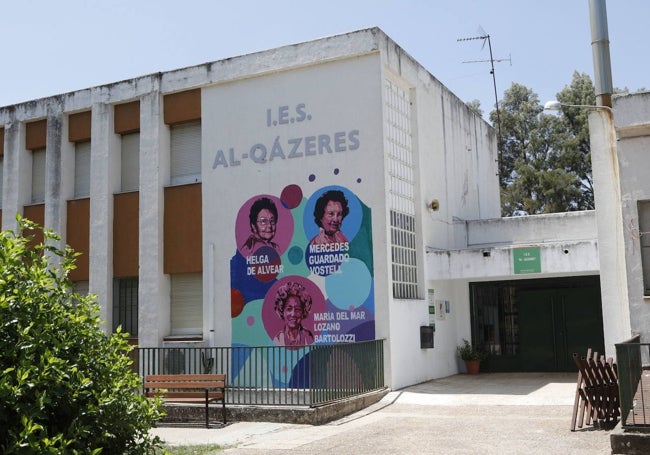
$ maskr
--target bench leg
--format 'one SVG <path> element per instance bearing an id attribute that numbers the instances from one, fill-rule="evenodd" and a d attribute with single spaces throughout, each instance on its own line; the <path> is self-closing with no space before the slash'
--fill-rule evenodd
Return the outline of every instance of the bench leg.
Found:
<path id="1" fill-rule="evenodd" d="M 205 420 L 206 428 L 209 428 L 209 406 L 208 408 L 209 400 L 209 396 L 208 389 L 205 389 Z"/>
<path id="2" fill-rule="evenodd" d="M 222 400 L 222 407 L 223 423 L 225 426 L 226 422 L 226 411 L 225 398 L 225 394 L 224 392 L 224 396 Z"/>

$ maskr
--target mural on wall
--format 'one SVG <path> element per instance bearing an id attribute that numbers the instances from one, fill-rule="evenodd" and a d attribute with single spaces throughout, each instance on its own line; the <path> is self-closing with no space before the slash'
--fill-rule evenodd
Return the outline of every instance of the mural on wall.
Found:
<path id="1" fill-rule="evenodd" d="M 376 339 L 374 277 L 371 208 L 382 202 L 382 196 L 374 190 L 381 166 L 380 151 L 383 145 L 381 57 L 376 53 L 310 65 L 292 62 L 286 71 L 268 71 L 262 64 L 252 77 L 238 78 L 201 89 L 202 194 L 204 199 L 203 237 L 216 253 L 205 262 L 214 268 L 206 285 L 213 311 L 205 322 L 215 328 L 215 344 L 230 343 L 233 348 L 228 378 L 240 385 L 253 384 L 300 385 L 315 371 L 317 363 L 342 344 Z M 230 294 L 231 318 L 222 304 Z M 257 377 L 249 379 L 252 370 L 259 372 Z M 221 279 L 230 272 L 230 280 Z M 362 364 L 361 358 L 350 360 Z"/>
<path id="2" fill-rule="evenodd" d="M 341 186 L 324 186 L 305 196 L 301 186 L 292 184 L 285 187 L 279 195 L 260 194 L 250 197 L 241 207 L 234 222 L 237 250 L 230 262 L 231 288 L 232 344 L 235 347 L 278 346 L 297 352 L 297 347 L 373 340 L 375 336 L 374 279 L 372 252 L 371 211 L 351 190 Z M 294 371 L 304 359 L 295 354 L 281 357 L 282 361 L 268 360 L 270 379 L 278 384 L 295 383 Z M 235 361 L 243 365 L 247 360 L 245 352 Z M 309 350 L 301 349 L 301 353 L 308 355 Z"/>

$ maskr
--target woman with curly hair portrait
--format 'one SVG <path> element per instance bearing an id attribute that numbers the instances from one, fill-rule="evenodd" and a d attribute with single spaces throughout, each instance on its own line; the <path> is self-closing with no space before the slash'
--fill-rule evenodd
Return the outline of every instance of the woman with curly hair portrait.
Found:
<path id="1" fill-rule="evenodd" d="M 302 322 L 308 315 L 311 309 L 312 303 L 312 299 L 310 295 L 302 284 L 295 282 L 289 282 L 279 287 L 276 293 L 275 304 L 275 312 L 284 322 L 284 327 L 273 339 L 274 344 L 278 346 L 302 346 L 311 344 L 315 341 L 312 332 L 302 326 Z"/>

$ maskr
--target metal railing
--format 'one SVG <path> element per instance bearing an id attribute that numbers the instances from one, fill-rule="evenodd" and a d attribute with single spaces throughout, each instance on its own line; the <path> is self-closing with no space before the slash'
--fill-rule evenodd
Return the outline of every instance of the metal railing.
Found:
<path id="1" fill-rule="evenodd" d="M 640 343 L 640 336 L 636 335 L 625 342 L 616 344 L 617 363 L 621 414 L 621 424 L 623 428 L 631 428 L 650 427 L 650 376 L 648 371 L 643 369 L 643 352 L 647 360 L 650 353 L 650 343 Z"/>
<path id="2" fill-rule="evenodd" d="M 385 388 L 384 378 L 383 339 L 348 344 L 316 345 L 297 347 L 257 346 L 227 347 L 175 347 L 135 348 L 133 352 L 134 366 L 141 377 L 151 374 L 180 374 L 225 373 L 228 381 L 227 404 L 256 405 L 287 405 L 312 407 Z"/>

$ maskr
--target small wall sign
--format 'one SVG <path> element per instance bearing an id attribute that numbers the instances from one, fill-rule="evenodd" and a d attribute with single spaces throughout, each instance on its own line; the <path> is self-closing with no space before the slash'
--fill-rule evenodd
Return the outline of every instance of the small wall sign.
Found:
<path id="1" fill-rule="evenodd" d="M 513 260 L 514 274 L 518 274 L 541 273 L 541 252 L 539 247 L 527 247 L 525 248 L 517 248 L 513 249 Z"/>

